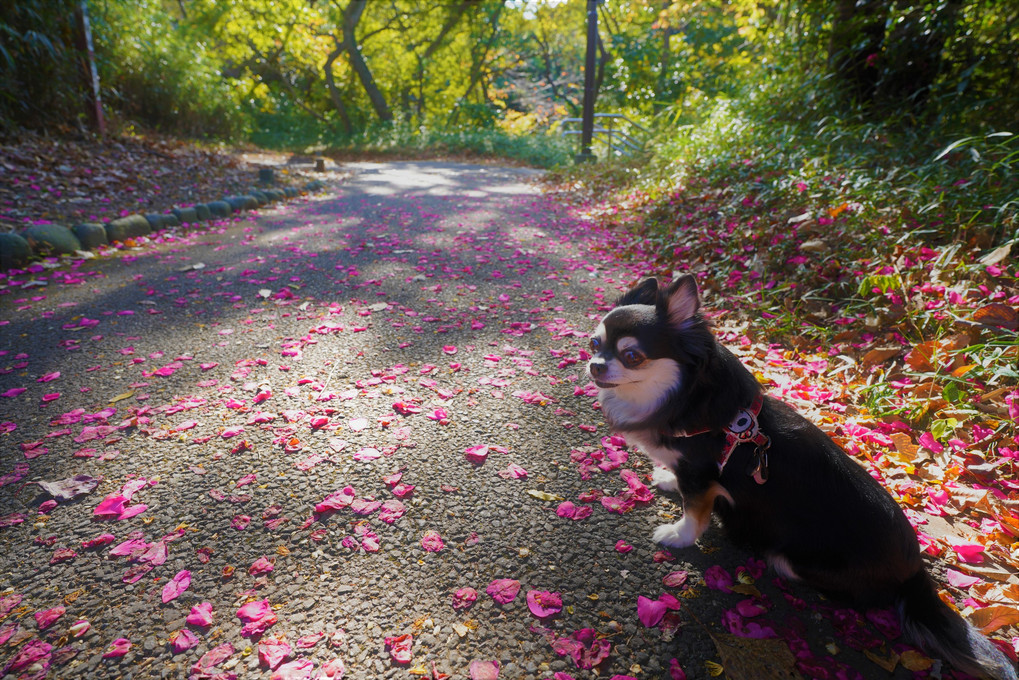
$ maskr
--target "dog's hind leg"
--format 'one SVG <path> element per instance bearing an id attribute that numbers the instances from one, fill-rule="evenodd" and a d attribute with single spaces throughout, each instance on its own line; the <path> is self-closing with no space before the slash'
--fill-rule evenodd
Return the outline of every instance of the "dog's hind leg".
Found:
<path id="1" fill-rule="evenodd" d="M 722 496 L 732 504 L 732 499 L 730 495 L 721 484 L 714 482 L 703 492 L 695 496 L 684 496 L 684 514 L 680 520 L 672 524 L 660 525 L 653 534 L 653 540 L 666 546 L 676 548 L 684 548 L 693 545 L 709 525 L 715 499 Z"/>

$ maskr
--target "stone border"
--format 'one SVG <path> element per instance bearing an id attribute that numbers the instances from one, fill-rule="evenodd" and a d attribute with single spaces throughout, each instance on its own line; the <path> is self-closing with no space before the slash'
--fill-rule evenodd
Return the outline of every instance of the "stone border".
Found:
<path id="1" fill-rule="evenodd" d="M 306 183 L 300 190 L 294 187 L 253 189 L 247 194 L 226 197 L 222 200 L 174 209 L 167 213 L 135 214 L 115 219 L 105 224 L 83 223 L 68 227 L 56 224 L 34 225 L 20 232 L 0 232 L 0 271 L 24 266 L 34 259 L 49 256 L 72 255 L 80 251 L 90 251 L 113 242 L 146 236 L 160 229 L 188 224 L 194 225 L 207 220 L 226 218 L 233 214 L 322 190 L 326 185 L 318 179 Z"/>

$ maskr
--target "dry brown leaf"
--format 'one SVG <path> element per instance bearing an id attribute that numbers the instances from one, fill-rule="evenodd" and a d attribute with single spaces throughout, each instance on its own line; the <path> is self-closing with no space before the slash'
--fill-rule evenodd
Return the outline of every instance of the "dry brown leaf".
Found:
<path id="1" fill-rule="evenodd" d="M 916 462 L 919 446 L 913 443 L 911 436 L 904 433 L 898 432 L 889 435 L 893 442 L 897 453 L 901 461 L 911 465 Z"/>
<path id="2" fill-rule="evenodd" d="M 931 340 L 915 345 L 906 357 L 905 361 L 913 370 L 924 372 L 932 372 L 936 370 L 941 361 L 943 354 L 937 340 Z"/>
<path id="3" fill-rule="evenodd" d="M 755 586 L 748 584 L 738 583 L 730 587 L 730 591 L 753 597 L 760 597 L 762 596 L 759 590 Z"/>
<path id="4" fill-rule="evenodd" d="M 862 359 L 863 366 L 870 367 L 882 363 L 896 356 L 901 353 L 902 347 L 875 347 L 867 352 Z"/>
<path id="5" fill-rule="evenodd" d="M 933 664 L 932 660 L 920 652 L 913 650 L 908 650 L 903 652 L 900 658 L 901 664 L 907 669 L 914 672 L 919 672 L 929 669 Z"/>
<path id="6" fill-rule="evenodd" d="M 977 309 L 973 314 L 972 318 L 974 322 L 985 325 L 1003 328 L 1013 331 L 1019 329 L 1019 314 L 1016 309 L 1005 303 L 999 302 L 994 302 Z"/>
<path id="7" fill-rule="evenodd" d="M 989 634 L 1005 626 L 1013 625 L 1019 623 L 1019 610 L 1014 607 L 1006 605 L 992 605 L 985 608 L 974 611 L 969 617 L 972 624 L 977 627 L 985 634 Z"/>
<path id="8" fill-rule="evenodd" d="M 730 680 L 803 680 L 796 668 L 796 660 L 785 642 L 779 639 L 757 639 L 743 638 L 728 634 L 709 632 L 721 659 L 726 676 Z"/>
<path id="9" fill-rule="evenodd" d="M 867 658 L 890 674 L 892 674 L 899 662 L 900 656 L 893 651 L 889 657 L 882 657 L 870 651 L 865 649 L 864 653 Z"/>

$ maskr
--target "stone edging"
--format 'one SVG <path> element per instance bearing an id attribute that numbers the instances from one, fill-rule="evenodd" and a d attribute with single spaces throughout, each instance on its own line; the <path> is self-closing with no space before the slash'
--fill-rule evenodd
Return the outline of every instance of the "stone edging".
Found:
<path id="1" fill-rule="evenodd" d="M 39 256 L 72 255 L 79 251 L 90 251 L 113 242 L 146 236 L 160 229 L 187 224 L 194 224 L 213 219 L 223 219 L 237 213 L 324 189 L 325 185 L 320 179 L 307 182 L 300 190 L 294 187 L 253 189 L 247 194 L 232 196 L 220 200 L 174 209 L 167 213 L 135 214 L 115 219 L 105 224 L 83 223 L 68 227 L 56 224 L 34 225 L 20 232 L 0 232 L 0 271 L 23 266 Z"/>

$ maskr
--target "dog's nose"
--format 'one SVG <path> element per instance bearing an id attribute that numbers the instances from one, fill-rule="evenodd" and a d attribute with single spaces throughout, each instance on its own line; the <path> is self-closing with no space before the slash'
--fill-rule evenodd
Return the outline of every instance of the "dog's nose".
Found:
<path id="1" fill-rule="evenodd" d="M 597 379 L 603 377 L 607 372 L 608 368 L 606 364 L 603 360 L 593 360 L 588 364 L 588 369 L 592 377 Z"/>

